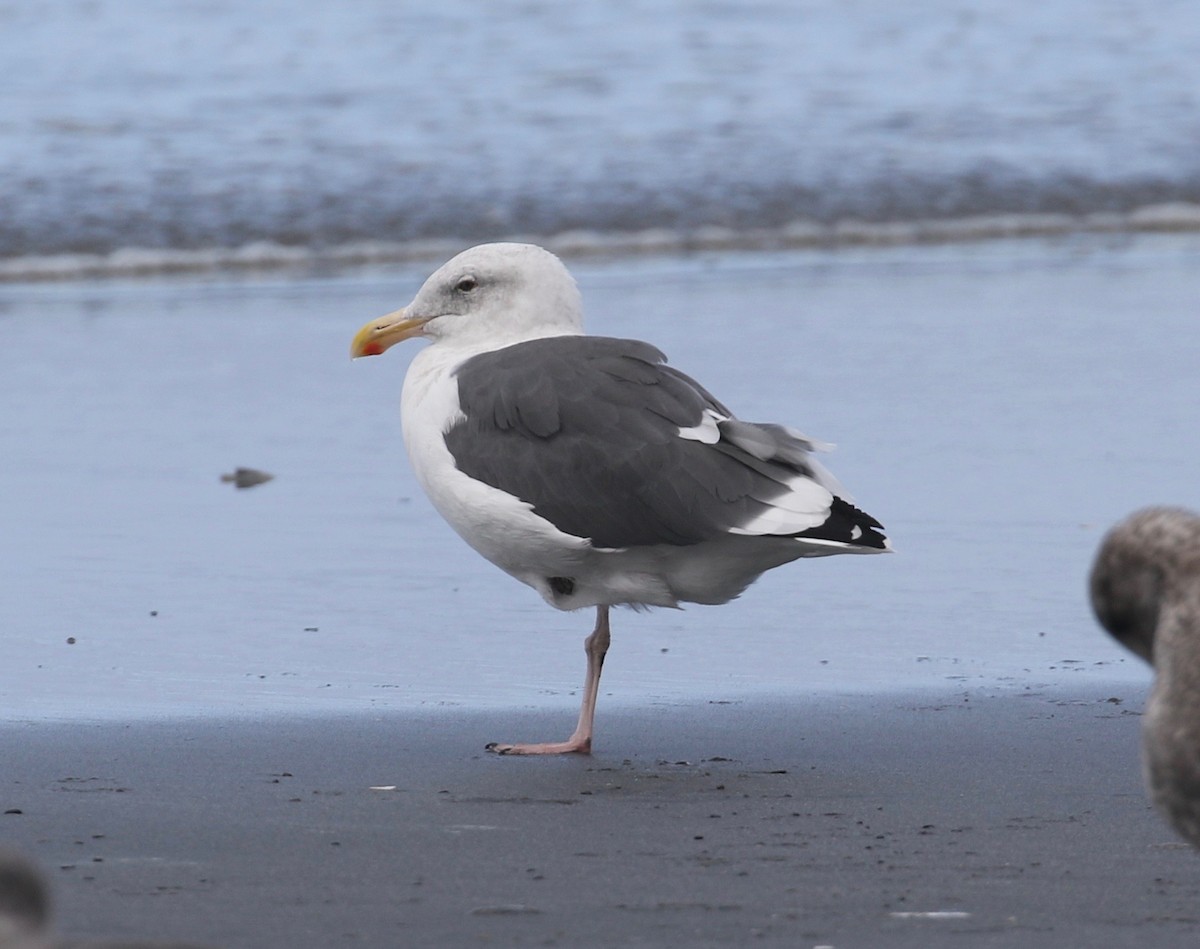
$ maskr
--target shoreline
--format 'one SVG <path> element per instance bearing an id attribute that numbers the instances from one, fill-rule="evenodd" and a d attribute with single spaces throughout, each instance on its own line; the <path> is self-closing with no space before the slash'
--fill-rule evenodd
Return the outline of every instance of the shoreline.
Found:
<path id="1" fill-rule="evenodd" d="M 780 226 L 743 229 L 712 225 L 689 228 L 649 228 L 629 232 L 580 230 L 543 234 L 501 234 L 402 240 L 358 240 L 327 246 L 295 246 L 263 239 L 232 247 L 176 248 L 127 247 L 105 252 L 69 252 L 0 258 L 0 284 L 37 283 L 180 275 L 272 273 L 329 275 L 362 267 L 437 264 L 470 245 L 499 239 L 536 243 L 571 261 L 675 256 L 719 252 L 774 252 L 967 244 L 1007 240 L 1108 236 L 1130 239 L 1149 234 L 1194 234 L 1200 232 L 1200 204 L 1178 201 L 1144 206 L 1125 211 L 1101 211 L 1081 213 L 1001 212 L 960 217 L 877 221 L 849 218 L 830 222 L 802 219 Z"/>

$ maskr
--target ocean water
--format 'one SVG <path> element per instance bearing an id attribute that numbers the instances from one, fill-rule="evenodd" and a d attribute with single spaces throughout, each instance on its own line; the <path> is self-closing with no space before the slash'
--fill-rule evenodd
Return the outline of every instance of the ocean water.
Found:
<path id="1" fill-rule="evenodd" d="M 1150 672 L 1097 627 L 1085 598 L 1086 572 L 1105 528 L 1150 502 L 1200 507 L 1196 305 L 1200 297 L 1200 234 L 1014 241 L 826 251 L 665 255 L 574 262 L 592 333 L 649 339 L 745 418 L 782 421 L 838 445 L 826 462 L 862 506 L 887 526 L 896 554 L 801 561 L 770 572 L 736 601 L 721 607 L 615 613 L 599 715 L 614 705 L 742 701 L 757 695 L 936 694 L 938 702 L 965 702 L 981 692 L 1082 689 L 1136 703 Z M 348 343 L 360 323 L 410 300 L 426 268 L 399 267 L 311 280 L 213 276 L 0 285 L 0 521 L 6 551 L 0 582 L 0 717 L 7 720 L 532 705 L 562 709 L 565 735 L 575 713 L 592 613 L 563 614 L 474 554 L 435 513 L 411 475 L 400 436 L 398 398 L 415 341 L 376 359 L 350 361 Z M 272 472 L 275 480 L 241 492 L 219 478 L 240 464 Z"/>
<path id="2" fill-rule="evenodd" d="M 1002 4 L 958 0 L 697 2 L 440 0 L 436 3 L 198 0 L 0 0 L 0 276 L 10 280 L 114 272 L 440 256 L 447 247 L 516 234 L 536 235 L 561 247 L 633 250 L 950 239 L 1012 233 L 1200 227 L 1200 18 L 1190 0 L 1015 0 Z"/>

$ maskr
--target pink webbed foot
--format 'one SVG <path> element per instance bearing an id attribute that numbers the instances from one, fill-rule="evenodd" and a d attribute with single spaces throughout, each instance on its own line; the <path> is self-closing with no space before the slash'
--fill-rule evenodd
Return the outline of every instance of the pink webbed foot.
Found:
<path id="1" fill-rule="evenodd" d="M 585 641 L 585 651 L 587 658 L 587 669 L 579 719 L 575 732 L 564 742 L 519 744 L 491 743 L 485 746 L 487 751 L 502 755 L 539 755 L 578 754 L 589 755 L 591 751 L 594 714 L 603 662 L 610 643 L 610 632 L 607 606 L 599 606 L 597 610 L 596 627 Z"/>
<path id="2" fill-rule="evenodd" d="M 579 738 L 573 737 L 565 741 L 545 743 L 521 743 L 511 744 L 492 742 L 485 746 L 486 750 L 501 755 L 537 755 L 578 754 L 589 755 L 591 751 L 591 737 Z"/>

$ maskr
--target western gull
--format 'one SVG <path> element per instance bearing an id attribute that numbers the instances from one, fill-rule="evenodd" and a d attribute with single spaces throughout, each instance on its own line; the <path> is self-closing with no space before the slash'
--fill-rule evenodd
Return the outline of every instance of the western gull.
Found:
<path id="1" fill-rule="evenodd" d="M 1154 507 L 1138 511 L 1113 528 L 1103 540 L 1090 576 L 1091 601 L 1098 620 L 1113 637 L 1153 666 L 1156 675 L 1141 722 L 1144 775 L 1157 808 L 1185 839 L 1200 848 L 1200 516 L 1181 508 Z"/>
<path id="2" fill-rule="evenodd" d="M 740 421 L 699 383 L 666 364 L 664 354 L 647 342 L 584 335 L 581 296 L 567 268 L 551 252 L 530 244 L 493 243 L 467 249 L 429 276 L 409 306 L 365 324 L 353 338 L 351 357 L 375 355 L 404 340 L 419 336 L 433 343 L 415 356 L 404 380 L 401 405 L 403 435 L 414 473 L 437 510 L 473 549 L 561 610 L 596 607 L 596 625 L 585 641 L 586 677 L 577 729 L 565 742 L 487 745 L 499 754 L 590 753 L 599 680 L 610 638 L 609 607 L 677 607 L 682 602 L 720 605 L 741 594 L 762 572 L 799 558 L 845 553 L 878 553 L 891 549 L 878 521 L 854 506 L 835 479 L 810 454 L 821 446 L 791 427 Z"/>

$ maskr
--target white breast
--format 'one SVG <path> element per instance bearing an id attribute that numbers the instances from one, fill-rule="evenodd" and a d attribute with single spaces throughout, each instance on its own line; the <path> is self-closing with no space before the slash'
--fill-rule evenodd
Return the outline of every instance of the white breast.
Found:
<path id="1" fill-rule="evenodd" d="M 463 418 L 453 371 L 472 353 L 432 345 L 415 356 L 406 376 L 401 403 L 404 438 L 415 475 L 436 509 L 471 547 L 511 575 L 543 591 L 547 577 L 569 575 L 591 546 L 587 540 L 567 535 L 533 512 L 531 505 L 503 491 L 468 477 L 457 468 L 444 440 L 445 431 Z"/>

